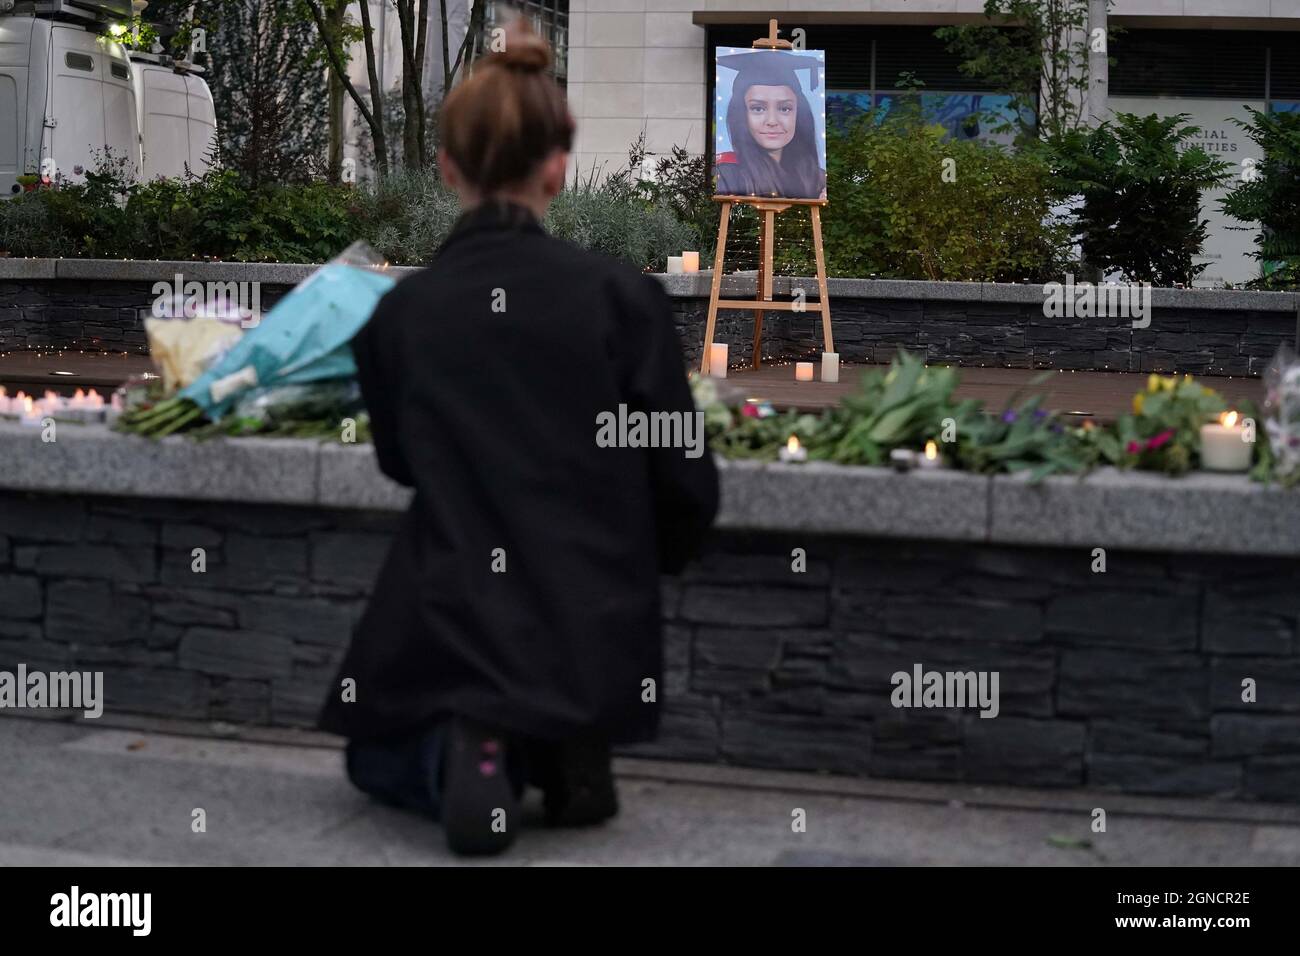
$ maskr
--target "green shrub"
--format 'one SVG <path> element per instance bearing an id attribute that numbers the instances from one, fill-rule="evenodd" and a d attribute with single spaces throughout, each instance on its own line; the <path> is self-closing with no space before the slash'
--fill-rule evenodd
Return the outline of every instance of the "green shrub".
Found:
<path id="1" fill-rule="evenodd" d="M 675 217 L 666 205 L 647 203 L 635 197 L 622 194 L 618 187 L 582 186 L 565 189 L 552 203 L 545 224 L 550 234 L 590 250 L 621 259 L 641 269 L 664 271 L 668 255 L 679 255 L 683 249 L 690 248 L 696 237 L 691 229 Z"/>
<path id="2" fill-rule="evenodd" d="M 1255 257 L 1261 261 L 1263 275 L 1252 284 L 1269 289 L 1300 288 L 1300 113 L 1267 114 L 1248 108 L 1253 122 L 1234 120 L 1261 149 L 1263 158 L 1222 203 L 1223 211 L 1240 220 L 1260 224 L 1261 231 L 1257 238 L 1259 247 Z"/>
<path id="3" fill-rule="evenodd" d="M 1200 129 L 1187 124 L 1187 113 L 1166 118 L 1120 113 L 1114 122 L 1060 136 L 1050 144 L 1050 153 L 1064 187 L 1085 199 L 1075 227 L 1086 263 L 1107 271 L 1119 269 L 1129 281 L 1166 285 L 1191 282 L 1206 266 L 1191 263 L 1206 239 L 1208 221 L 1200 218 L 1201 192 L 1224 182 L 1230 164 L 1209 156 L 1203 149 L 1190 143 Z"/>
<path id="4" fill-rule="evenodd" d="M 881 123 L 871 113 L 828 132 L 828 205 L 823 214 L 828 272 L 841 275 L 881 275 L 911 279 L 993 281 L 1039 280 L 1058 273 L 1066 252 L 1066 231 L 1047 222 L 1055 193 L 1050 170 L 1035 154 L 1010 152 L 971 140 L 946 140 L 943 127 L 927 125 L 906 111 Z"/>
<path id="5" fill-rule="evenodd" d="M 357 188 L 349 198 L 349 211 L 358 238 L 365 239 L 391 262 L 406 265 L 425 265 L 431 261 L 460 213 L 457 198 L 441 182 L 437 174 L 431 170 L 412 172 L 400 170 L 378 183 L 368 183 Z"/>
<path id="6" fill-rule="evenodd" d="M 15 256 L 34 257 L 62 257 L 74 254 L 75 246 L 72 238 L 55 223 L 49 204 L 44 196 L 32 191 L 0 203 L 0 252 Z"/>

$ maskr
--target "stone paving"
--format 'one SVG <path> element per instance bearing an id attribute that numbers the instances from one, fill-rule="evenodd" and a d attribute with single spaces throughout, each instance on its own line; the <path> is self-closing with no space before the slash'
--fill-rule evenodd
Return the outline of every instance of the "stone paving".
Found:
<path id="1" fill-rule="evenodd" d="M 1279 806 L 930 784 L 859 781 L 821 775 L 748 771 L 691 764 L 622 759 L 617 766 L 623 813 L 606 827 L 560 832 L 539 827 L 536 793 L 526 805 L 525 829 L 511 853 L 495 862 L 519 865 L 1245 865 L 1300 866 L 1300 808 Z M 0 725 L 0 865 L 439 865 L 453 862 L 435 824 L 373 803 L 351 789 L 342 776 L 338 748 L 310 743 L 256 742 L 158 732 L 161 725 L 117 728 L 8 717 Z M 1107 833 L 1090 832 L 1091 807 L 1107 809 Z M 206 833 L 190 830 L 195 808 L 206 811 Z M 796 810 L 806 811 L 806 831 L 795 833 Z"/>

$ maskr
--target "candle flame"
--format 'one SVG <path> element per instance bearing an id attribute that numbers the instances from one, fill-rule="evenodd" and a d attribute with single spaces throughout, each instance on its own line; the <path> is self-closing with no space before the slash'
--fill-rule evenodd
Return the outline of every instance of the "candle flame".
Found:
<path id="1" fill-rule="evenodd" d="M 1220 421 L 1223 426 L 1230 428 L 1234 426 L 1238 418 L 1238 413 L 1235 411 L 1229 411 L 1224 413 L 1220 417 Z"/>
<path id="2" fill-rule="evenodd" d="M 924 452 L 926 459 L 933 461 L 938 457 L 938 451 L 936 441 L 930 440 L 926 443 Z"/>
<path id="3" fill-rule="evenodd" d="M 792 434 L 789 438 L 787 444 L 787 451 L 792 454 L 797 452 L 800 447 L 800 443 L 796 435 Z"/>

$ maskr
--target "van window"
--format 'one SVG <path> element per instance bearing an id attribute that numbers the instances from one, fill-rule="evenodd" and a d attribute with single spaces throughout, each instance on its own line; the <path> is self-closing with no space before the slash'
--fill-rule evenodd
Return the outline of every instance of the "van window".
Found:
<path id="1" fill-rule="evenodd" d="M 65 63 L 68 68 L 78 70 L 89 72 L 93 72 L 94 68 L 94 60 L 90 55 L 74 52 L 67 52 L 65 55 Z"/>
<path id="2" fill-rule="evenodd" d="M 111 72 L 114 77 L 125 80 L 129 78 L 128 68 L 123 64 L 115 62 L 111 64 Z"/>

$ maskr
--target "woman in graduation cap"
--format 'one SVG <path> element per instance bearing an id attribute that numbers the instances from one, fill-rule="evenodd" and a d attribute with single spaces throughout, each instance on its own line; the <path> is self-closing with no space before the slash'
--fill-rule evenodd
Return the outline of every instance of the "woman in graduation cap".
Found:
<path id="1" fill-rule="evenodd" d="M 786 51 L 766 50 L 719 56 L 718 65 L 737 71 L 725 118 L 733 151 L 719 153 L 716 168 L 718 195 L 773 196 L 788 198 L 825 199 L 826 174 L 818 159 L 815 116 L 795 72 L 809 70 L 811 88 L 818 86 L 818 61 Z"/>

